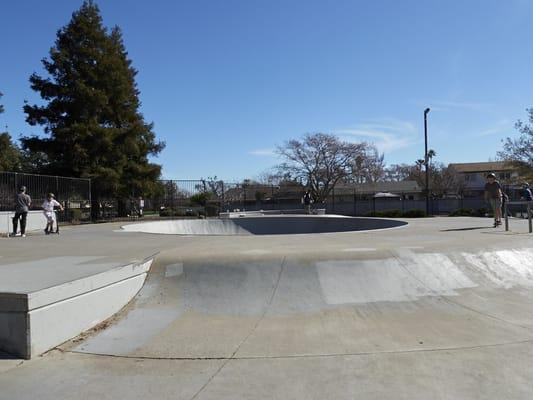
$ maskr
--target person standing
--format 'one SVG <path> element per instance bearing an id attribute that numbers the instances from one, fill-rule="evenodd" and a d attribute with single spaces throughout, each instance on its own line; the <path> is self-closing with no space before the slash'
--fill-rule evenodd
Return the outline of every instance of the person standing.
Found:
<path id="1" fill-rule="evenodd" d="M 485 185 L 485 190 L 484 194 L 485 200 L 489 201 L 494 213 L 494 227 L 501 225 L 502 213 L 502 207 L 503 193 L 502 188 L 500 184 L 496 179 L 495 173 L 489 173 L 487 176 L 487 181 Z"/>
<path id="2" fill-rule="evenodd" d="M 47 235 L 53 232 L 54 221 L 56 224 L 56 233 L 58 233 L 57 225 L 56 214 L 53 207 L 59 207 L 62 212 L 63 208 L 59 202 L 54 199 L 54 193 L 48 193 L 47 197 L 43 203 L 42 206 L 44 214 L 47 220 L 47 224 L 44 231 L 46 235 Z"/>
<path id="3" fill-rule="evenodd" d="M 145 204 L 145 202 L 142 196 L 139 196 L 138 201 L 138 215 L 139 217 L 143 217 L 143 211 Z"/>
<path id="4" fill-rule="evenodd" d="M 311 205 L 313 201 L 309 190 L 307 190 L 304 194 L 302 198 L 302 203 L 304 206 L 305 211 L 309 214 L 311 213 Z"/>
<path id="5" fill-rule="evenodd" d="M 522 199 L 526 201 L 533 201 L 533 194 L 527 182 L 524 182 L 522 186 Z"/>
<path id="6" fill-rule="evenodd" d="M 18 223 L 20 219 L 20 223 L 21 237 L 26 237 L 25 233 L 27 220 L 27 215 L 31 206 L 31 200 L 30 196 L 26 194 L 26 186 L 20 186 L 19 191 L 15 197 L 15 215 L 12 220 L 13 224 L 13 231 L 11 236 L 16 236 L 18 228 Z"/>

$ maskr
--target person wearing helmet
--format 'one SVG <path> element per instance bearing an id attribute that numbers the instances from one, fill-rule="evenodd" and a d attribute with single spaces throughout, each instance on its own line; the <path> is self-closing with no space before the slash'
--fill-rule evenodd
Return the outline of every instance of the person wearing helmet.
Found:
<path id="1" fill-rule="evenodd" d="M 496 179 L 495 173 L 489 173 L 487 176 L 487 181 L 485 185 L 485 200 L 489 201 L 494 213 L 494 227 L 501 225 L 502 213 L 502 209 L 503 193 L 502 188 L 500 184 Z"/>
<path id="2" fill-rule="evenodd" d="M 26 186 L 21 186 L 18 192 L 15 197 L 15 215 L 12 220 L 13 224 L 13 230 L 11 236 L 16 236 L 18 228 L 18 223 L 20 219 L 20 225 L 21 237 L 26 237 L 25 232 L 27 219 L 27 215 L 31 206 L 31 200 L 30 196 L 26 194 Z"/>
<path id="3" fill-rule="evenodd" d="M 54 221 L 57 227 L 56 214 L 54 210 L 54 207 L 59 207 L 62 212 L 63 208 L 59 202 L 54 199 L 54 193 L 48 193 L 47 197 L 43 203 L 42 206 L 44 214 L 47 220 L 47 224 L 44 231 L 46 235 L 47 235 L 53 232 Z"/>

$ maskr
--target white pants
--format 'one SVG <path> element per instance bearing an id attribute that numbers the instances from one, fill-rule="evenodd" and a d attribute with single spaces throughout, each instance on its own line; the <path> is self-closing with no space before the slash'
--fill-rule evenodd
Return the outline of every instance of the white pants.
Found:
<path id="1" fill-rule="evenodd" d="M 56 220 L 56 213 L 53 211 L 45 211 L 44 214 L 46 218 L 48 223 L 54 223 Z"/>

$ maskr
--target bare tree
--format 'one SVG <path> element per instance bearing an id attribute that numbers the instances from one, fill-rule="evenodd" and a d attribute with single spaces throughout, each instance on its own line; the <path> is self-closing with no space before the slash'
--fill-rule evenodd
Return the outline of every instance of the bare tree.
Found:
<path id="1" fill-rule="evenodd" d="M 362 154 L 356 157 L 354 164 L 352 166 L 351 176 L 350 177 L 353 182 L 361 184 L 364 183 L 374 183 L 383 180 L 385 175 L 385 171 L 384 154 L 380 154 L 375 145 L 365 143 L 361 143 L 362 147 Z"/>
<path id="2" fill-rule="evenodd" d="M 333 135 L 321 133 L 307 134 L 300 140 L 291 140 L 277 148 L 277 153 L 287 161 L 279 166 L 277 170 L 288 172 L 291 177 L 306 183 L 316 203 L 324 202 L 337 183 L 350 175 L 357 157 L 363 156 L 366 143 L 351 143 L 343 141 Z"/>
<path id="3" fill-rule="evenodd" d="M 441 163 L 435 163 L 431 165 L 430 172 L 430 189 L 434 196 L 442 198 L 451 195 L 457 195 L 462 196 L 465 188 L 465 183 L 464 179 L 453 167 L 447 166 Z"/>
<path id="4" fill-rule="evenodd" d="M 196 185 L 196 189 L 201 192 L 206 193 L 211 193 L 215 197 L 219 199 L 223 197 L 224 191 L 224 182 L 216 177 L 218 176 L 212 176 L 214 177 L 209 177 L 205 179 L 201 178 L 201 185 Z"/>
<path id="5" fill-rule="evenodd" d="M 511 138 L 509 137 L 504 141 L 503 150 L 498 153 L 498 157 L 517 167 L 522 178 L 527 179 L 533 179 L 533 108 L 527 109 L 528 115 L 528 120 L 529 124 L 521 121 L 518 121 L 515 126 L 520 133 L 519 138 Z"/>
<path id="6" fill-rule="evenodd" d="M 408 180 L 413 176 L 413 170 L 417 166 L 407 164 L 393 164 L 385 168 L 384 175 L 384 180 L 396 182 Z"/>

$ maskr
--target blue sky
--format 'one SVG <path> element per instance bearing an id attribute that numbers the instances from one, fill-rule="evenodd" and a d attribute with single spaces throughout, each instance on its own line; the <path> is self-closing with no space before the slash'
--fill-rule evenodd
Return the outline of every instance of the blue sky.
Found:
<path id="1" fill-rule="evenodd" d="M 229 180 L 252 178 L 278 162 L 272 151 L 277 145 L 308 132 L 332 132 L 348 140 L 372 141 L 384 152 L 387 163 L 411 162 L 423 156 L 423 109 L 432 107 L 429 117 L 430 148 L 436 149 L 438 161 L 446 162 L 487 161 L 501 148 L 501 138 L 515 135 L 514 122 L 526 117 L 525 108 L 533 106 L 533 56 L 530 25 L 533 15 L 533 2 L 526 0 L 359 1 L 291 0 L 228 0 L 152 1 L 100 0 L 99 4 L 106 26 L 118 25 L 122 28 L 126 45 L 134 65 L 139 70 L 138 79 L 144 117 L 155 124 L 155 132 L 168 146 L 158 158 L 166 178 L 191 179 L 216 175 Z M 6 112 L 0 116 L 0 126 L 7 126 L 13 136 L 41 133 L 41 128 L 27 125 L 22 110 L 23 100 L 40 101 L 29 87 L 28 78 L 32 72 L 43 73 L 40 62 L 54 42 L 57 29 L 66 24 L 82 0 L 24 0 L 2 4 L 0 88 Z"/>

